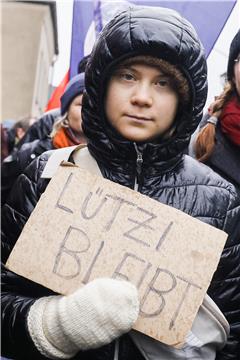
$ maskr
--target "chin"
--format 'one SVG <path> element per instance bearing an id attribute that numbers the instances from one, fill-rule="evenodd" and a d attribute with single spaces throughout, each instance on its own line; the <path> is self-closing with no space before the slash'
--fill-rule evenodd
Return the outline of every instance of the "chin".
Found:
<path id="1" fill-rule="evenodd" d="M 140 143 L 145 142 L 149 142 L 150 140 L 151 139 L 147 137 L 137 136 L 138 137 L 134 136 L 128 136 L 124 135 L 125 139 L 126 139 L 132 142 Z"/>
<path id="2" fill-rule="evenodd" d="M 134 129 L 132 128 L 129 129 L 126 127 L 122 129 L 117 129 L 120 134 L 127 140 L 129 141 L 138 143 L 139 142 L 149 142 L 153 137 L 151 133 L 144 131 L 138 131 L 141 129 L 135 128 Z M 142 128 L 141 130 L 143 130 Z M 145 128 L 144 130 L 146 130 Z"/>

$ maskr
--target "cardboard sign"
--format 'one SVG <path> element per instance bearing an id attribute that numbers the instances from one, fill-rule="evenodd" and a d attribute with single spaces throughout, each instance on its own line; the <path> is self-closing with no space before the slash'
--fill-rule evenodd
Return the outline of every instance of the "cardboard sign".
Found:
<path id="1" fill-rule="evenodd" d="M 75 167 L 60 167 L 56 174 L 52 179 L 29 219 L 8 260 L 7 267 L 17 273 L 62 294 L 69 294 L 95 278 L 106 277 L 129 280 L 137 286 L 141 305 L 140 315 L 134 328 L 171 346 L 180 347 L 189 331 L 216 268 L 227 237 L 225 233 L 178 210 L 158 202 L 132 190 Z"/>

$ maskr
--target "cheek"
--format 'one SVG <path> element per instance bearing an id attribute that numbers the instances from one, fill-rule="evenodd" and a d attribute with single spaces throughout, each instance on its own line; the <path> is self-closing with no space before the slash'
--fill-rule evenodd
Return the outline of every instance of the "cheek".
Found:
<path id="1" fill-rule="evenodd" d="M 75 109 L 70 112 L 68 117 L 70 126 L 73 126 L 78 124 L 81 123 L 81 110 L 77 109 Z"/>
<path id="2" fill-rule="evenodd" d="M 179 99 L 177 95 L 173 98 L 172 106 L 173 110 L 173 115 L 175 119 L 175 115 L 176 116 L 179 105 Z"/>
<path id="3" fill-rule="evenodd" d="M 72 112 L 72 117 L 77 119 L 81 118 L 81 108 L 80 107 L 76 107 Z"/>
<path id="4" fill-rule="evenodd" d="M 163 109 L 165 109 L 165 114 L 169 116 L 168 117 L 169 119 L 173 118 L 174 119 L 176 115 L 179 103 L 178 96 L 174 94 L 172 94 L 162 99 L 161 104 L 159 102 L 159 107 Z"/>
<path id="5" fill-rule="evenodd" d="M 115 87 L 114 86 L 110 86 L 107 92 L 105 104 L 105 110 L 107 118 L 110 122 L 111 124 L 113 117 L 114 119 L 114 113 L 115 115 L 117 110 L 118 104 L 118 100 L 117 91 Z"/>

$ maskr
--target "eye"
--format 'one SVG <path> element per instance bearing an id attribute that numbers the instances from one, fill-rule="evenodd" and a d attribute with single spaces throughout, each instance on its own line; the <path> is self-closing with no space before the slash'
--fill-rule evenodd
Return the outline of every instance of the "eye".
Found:
<path id="1" fill-rule="evenodd" d="M 159 79 L 156 83 L 156 85 L 160 87 L 164 87 L 169 86 L 169 80 L 167 79 Z"/>
<path id="2" fill-rule="evenodd" d="M 120 75 L 120 77 L 121 79 L 129 81 L 134 80 L 134 76 L 129 72 L 122 72 Z"/>
<path id="3" fill-rule="evenodd" d="M 121 80 L 126 81 L 133 81 L 135 80 L 135 76 L 134 75 L 130 70 L 126 69 L 127 70 L 123 69 L 120 69 L 120 70 L 116 72 L 115 76 Z"/>

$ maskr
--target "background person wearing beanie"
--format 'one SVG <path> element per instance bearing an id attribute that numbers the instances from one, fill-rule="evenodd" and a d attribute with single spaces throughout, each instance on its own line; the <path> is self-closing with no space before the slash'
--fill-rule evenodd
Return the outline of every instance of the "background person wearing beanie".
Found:
<path id="1" fill-rule="evenodd" d="M 222 93 L 211 105 L 209 109 L 209 113 L 205 116 L 200 124 L 201 129 L 192 145 L 194 148 L 196 158 L 200 161 L 205 163 L 222 176 L 240 188 L 240 29 L 233 39 L 230 46 L 227 70 L 227 82 Z"/>
<path id="2" fill-rule="evenodd" d="M 53 148 L 59 148 L 81 144 L 85 144 L 86 140 L 82 130 L 82 119 L 81 115 L 82 105 L 82 100 L 84 88 L 84 73 L 82 73 L 73 77 L 68 84 L 60 100 L 61 102 L 61 116 L 59 120 L 54 124 L 53 129 L 51 134 L 52 140 Z"/>
<path id="3" fill-rule="evenodd" d="M 2 163 L 1 170 L 1 206 L 3 206 L 17 178 L 33 160 L 44 152 L 53 149 L 86 143 L 81 126 L 82 120 L 81 116 L 82 102 L 82 96 L 84 89 L 84 73 L 82 73 L 73 77 L 68 84 L 64 93 L 61 98 L 61 109 L 60 109 L 62 116 L 59 116 L 59 110 L 54 110 L 45 114 L 34 126 L 35 127 L 29 136 L 32 136 L 35 129 L 35 136 L 40 136 L 29 142 L 26 142 L 9 157 Z"/>
<path id="4" fill-rule="evenodd" d="M 207 344 L 197 337 L 180 350 L 165 346 L 174 356 L 167 359 L 215 359 L 216 351 L 219 350 L 218 359 L 236 359 L 238 348 L 238 332 L 239 298 L 238 288 L 239 264 L 239 238 L 240 224 L 238 220 L 240 208 L 238 193 L 234 186 L 219 176 L 206 166 L 184 154 L 191 135 L 200 121 L 207 94 L 207 71 L 204 50 L 193 26 L 177 12 L 166 8 L 133 6 L 119 14 L 106 25 L 99 36 L 89 59 L 85 74 L 86 80 L 82 112 L 84 133 L 88 140 L 86 149 L 96 162 L 104 178 L 132 189 L 166 205 L 172 206 L 201 221 L 227 232 L 229 236 L 218 267 L 212 279 L 208 292 L 227 317 L 231 313 L 235 313 L 235 319 L 231 318 L 231 332 L 225 350 L 221 350 L 225 340 L 216 343 L 216 338 L 208 339 Z M 15 274 L 3 266 L 2 273 L 2 347 L 3 355 L 18 359 L 64 359 L 71 358 L 85 360 L 142 360 L 147 358 L 132 337 L 134 332 L 130 332 L 138 316 L 139 308 L 138 292 L 134 284 L 114 279 L 96 279 L 67 296 L 61 296 L 40 285 Z M 19 178 L 2 211 L 2 259 L 4 263 L 23 228 L 49 181 L 40 176 L 51 154 L 45 153 L 34 161 Z M 156 342 L 150 338 L 151 347 L 147 359 L 162 359 L 161 354 L 156 353 Z M 203 322 L 207 329 L 204 334 L 208 335 L 208 321 Z M 143 339 L 149 338 L 142 334 Z"/>

